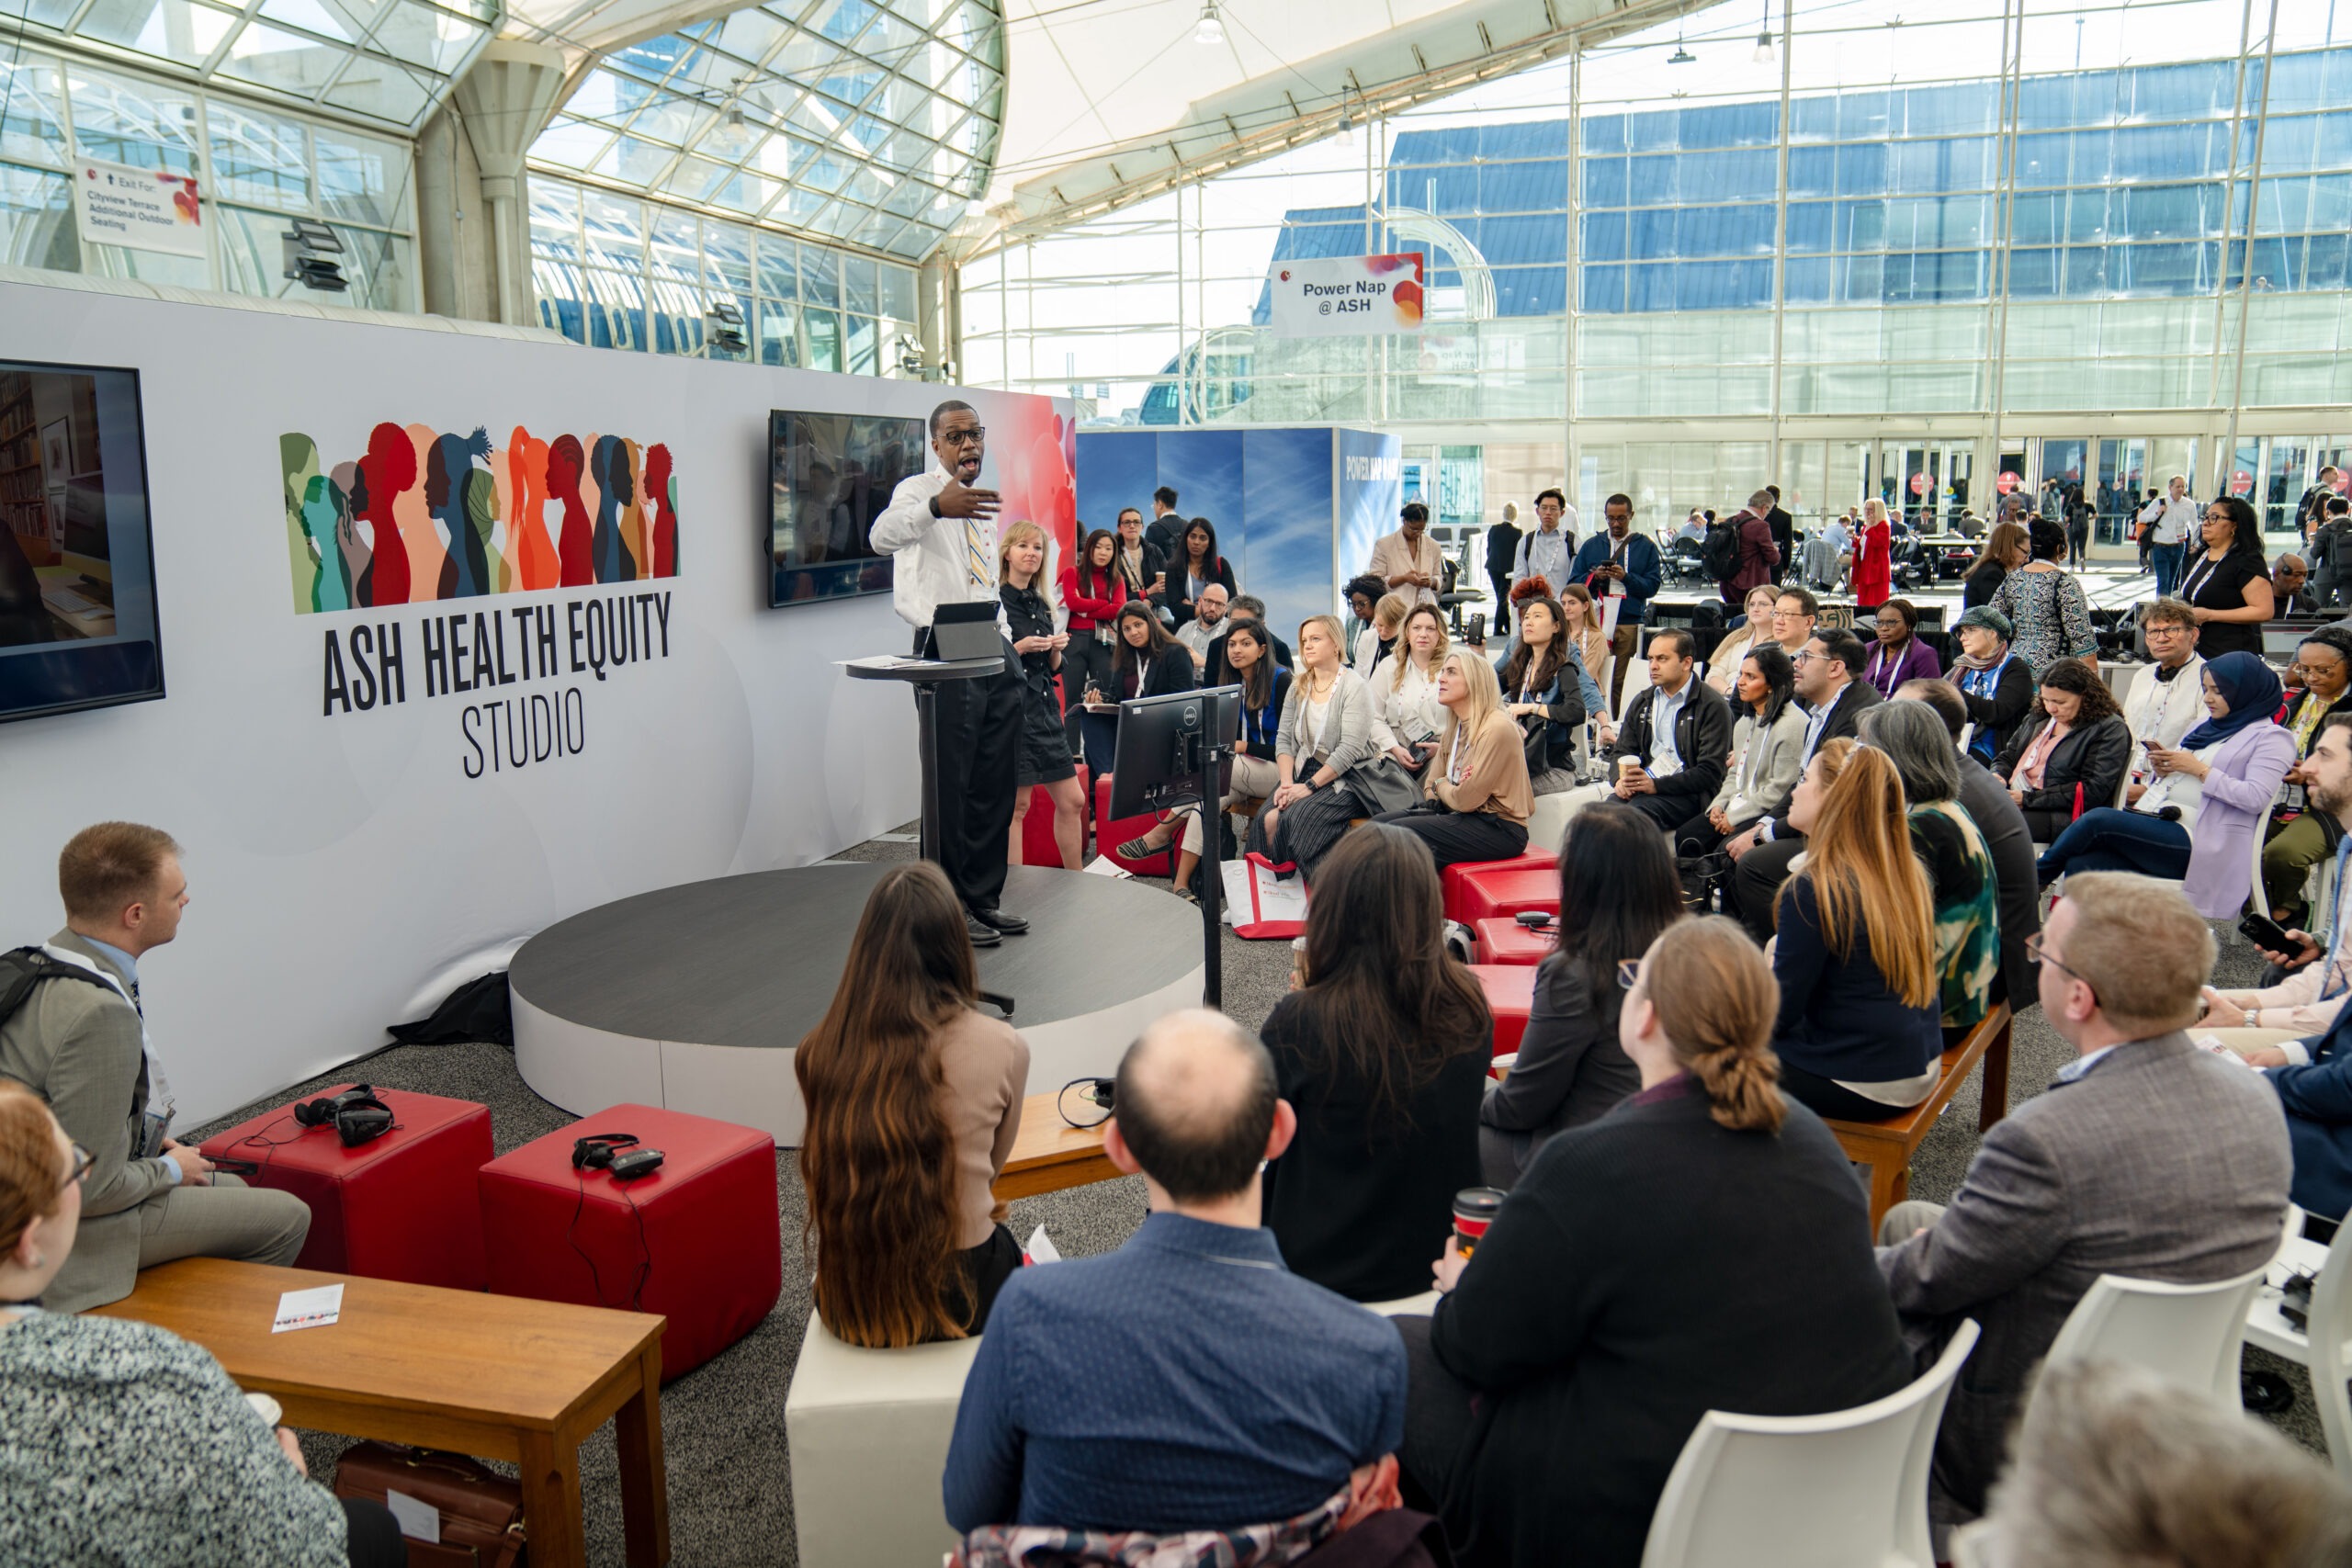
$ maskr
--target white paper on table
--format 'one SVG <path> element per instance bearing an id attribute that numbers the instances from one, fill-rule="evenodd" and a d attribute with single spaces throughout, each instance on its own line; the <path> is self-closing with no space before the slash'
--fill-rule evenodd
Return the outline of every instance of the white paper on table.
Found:
<path id="1" fill-rule="evenodd" d="M 1083 868 L 1086 874 L 1111 876 L 1123 879 L 1133 879 L 1133 874 L 1107 856 L 1098 855 L 1095 860 Z"/>
<path id="2" fill-rule="evenodd" d="M 440 1514 L 432 1505 L 396 1490 L 388 1489 L 386 1496 L 387 1508 L 392 1515 L 403 1536 L 429 1544 L 440 1544 Z"/>
<path id="3" fill-rule="evenodd" d="M 1026 1261 L 1033 1265 L 1041 1265 L 1062 1260 L 1061 1256 L 1046 1233 L 1045 1225 L 1041 1224 L 1035 1228 L 1023 1249 Z"/>
<path id="4" fill-rule="evenodd" d="M 345 1287 L 339 1282 L 332 1285 L 282 1292 L 273 1326 L 274 1333 L 330 1325 L 338 1322 Z"/>

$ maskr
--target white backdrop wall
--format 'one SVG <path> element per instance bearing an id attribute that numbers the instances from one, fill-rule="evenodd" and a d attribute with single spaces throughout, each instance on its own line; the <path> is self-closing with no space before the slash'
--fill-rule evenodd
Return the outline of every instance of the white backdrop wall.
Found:
<path id="1" fill-rule="evenodd" d="M 182 841 L 192 898 L 179 939 L 141 964 L 151 1029 L 187 1126 L 381 1045 L 386 1024 L 422 1015 L 457 980 L 502 964 L 520 940 L 551 921 L 616 897 L 689 880 L 809 863 L 914 817 L 918 806 L 912 703 L 902 686 L 845 681 L 834 659 L 907 647 L 888 599 L 765 608 L 766 426 L 771 408 L 924 415 L 944 391 L 935 387 L 152 299 L 0 280 L 6 357 L 135 368 L 141 373 L 166 700 L 0 725 L 0 942 L 40 942 L 61 924 L 54 861 L 62 840 L 86 823 L 117 817 L 159 825 Z M 324 465 L 356 457 L 383 421 L 449 431 L 610 433 L 669 446 L 676 470 L 679 573 L 674 579 L 326 614 L 293 611 L 278 437 L 298 430 L 317 439 Z M 667 653 L 607 670 L 604 680 L 568 668 L 482 695 L 428 694 L 422 623 L 437 614 L 565 602 L 668 592 Z M 582 731 L 577 751 L 482 775 L 462 716 L 469 704 L 573 690 Z M 323 714 L 325 633 L 400 622 L 406 701 L 364 712 Z"/>

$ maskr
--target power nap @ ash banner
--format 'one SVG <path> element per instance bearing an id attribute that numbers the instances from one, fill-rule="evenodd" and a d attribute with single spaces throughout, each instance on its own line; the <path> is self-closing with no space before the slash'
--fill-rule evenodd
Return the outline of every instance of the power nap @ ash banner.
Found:
<path id="1" fill-rule="evenodd" d="M 1277 337 L 1375 335 L 1420 333 L 1423 325 L 1424 290 L 1421 254 L 1415 253 L 1288 262 L 1280 263 L 1269 276 L 1272 329 Z"/>

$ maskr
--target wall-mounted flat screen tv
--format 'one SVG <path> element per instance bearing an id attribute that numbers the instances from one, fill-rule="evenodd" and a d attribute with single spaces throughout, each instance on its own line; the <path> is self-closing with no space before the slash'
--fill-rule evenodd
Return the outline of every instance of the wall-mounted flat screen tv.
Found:
<path id="1" fill-rule="evenodd" d="M 874 552 L 868 534 L 900 480 L 922 471 L 927 461 L 924 423 L 922 418 L 773 411 L 770 430 L 770 604 L 776 606 L 889 592 L 894 581 L 892 558 Z"/>
<path id="2" fill-rule="evenodd" d="M 0 360 L 0 722 L 164 696 L 139 379 L 135 370 Z"/>

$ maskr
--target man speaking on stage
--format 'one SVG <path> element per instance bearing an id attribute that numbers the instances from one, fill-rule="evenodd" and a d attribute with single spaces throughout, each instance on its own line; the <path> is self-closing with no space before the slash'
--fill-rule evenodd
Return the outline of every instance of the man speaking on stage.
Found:
<path id="1" fill-rule="evenodd" d="M 989 946 L 1027 930 L 1027 921 L 997 908 L 1007 874 L 1009 830 L 1016 797 L 1016 753 L 1023 728 L 1019 659 L 1007 640 L 1002 671 L 991 677 L 940 682 L 936 699 L 935 760 L 939 818 L 936 827 L 941 865 L 966 908 L 967 930 L 975 945 Z M 898 614 L 914 627 L 914 656 L 935 659 L 931 628 L 936 605 L 969 602 L 998 605 L 998 491 L 976 488 L 985 456 L 985 431 L 971 405 L 953 399 L 937 405 L 928 421 L 934 465 L 899 484 L 870 532 L 872 546 L 895 558 L 894 604 Z"/>

